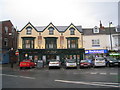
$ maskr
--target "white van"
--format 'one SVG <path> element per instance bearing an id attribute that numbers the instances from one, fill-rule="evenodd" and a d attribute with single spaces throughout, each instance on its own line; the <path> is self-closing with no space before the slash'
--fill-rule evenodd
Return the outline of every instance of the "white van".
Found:
<path id="1" fill-rule="evenodd" d="M 106 62 L 104 58 L 105 57 L 96 57 L 93 62 L 94 62 L 93 67 L 98 66 L 106 66 Z"/>

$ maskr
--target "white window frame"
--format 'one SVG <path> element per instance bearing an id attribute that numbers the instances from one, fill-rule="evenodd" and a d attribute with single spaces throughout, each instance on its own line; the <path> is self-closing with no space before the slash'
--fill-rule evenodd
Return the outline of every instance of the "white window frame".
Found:
<path id="1" fill-rule="evenodd" d="M 93 29 L 93 33 L 99 33 L 99 29 L 96 25 Z"/>
<path id="2" fill-rule="evenodd" d="M 116 32 L 120 32 L 120 26 L 119 24 L 116 28 Z M 119 29 L 119 30 L 118 31 L 118 29 Z"/>
<path id="3" fill-rule="evenodd" d="M 100 47 L 100 40 L 98 39 L 92 39 L 92 47 Z"/>

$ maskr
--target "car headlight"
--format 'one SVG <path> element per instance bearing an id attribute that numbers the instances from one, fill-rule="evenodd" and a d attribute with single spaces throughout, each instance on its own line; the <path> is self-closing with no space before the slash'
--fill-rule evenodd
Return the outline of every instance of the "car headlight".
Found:
<path id="1" fill-rule="evenodd" d="M 114 61 L 109 61 L 112 62 Z"/>

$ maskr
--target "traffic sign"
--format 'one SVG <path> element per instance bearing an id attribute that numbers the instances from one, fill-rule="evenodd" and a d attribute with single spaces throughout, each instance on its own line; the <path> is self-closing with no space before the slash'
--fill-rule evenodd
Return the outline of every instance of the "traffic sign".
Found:
<path id="1" fill-rule="evenodd" d="M 19 55 L 19 52 L 18 49 L 15 53 L 15 55 Z"/>

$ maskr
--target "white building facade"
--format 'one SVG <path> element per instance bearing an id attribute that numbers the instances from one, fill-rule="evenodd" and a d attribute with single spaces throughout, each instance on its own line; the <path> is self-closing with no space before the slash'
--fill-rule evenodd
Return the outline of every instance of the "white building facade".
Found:
<path id="1" fill-rule="evenodd" d="M 111 52 L 109 51 L 114 51 L 118 53 L 119 53 L 120 47 L 120 33 L 118 28 L 113 27 L 109 28 L 110 27 L 106 28 L 105 28 L 101 30 L 99 27 L 95 26 L 94 28 L 83 28 L 83 35 L 84 33 L 83 38 L 83 49 L 84 47 L 86 51 L 85 53 L 86 55 L 90 55 L 95 56 L 100 55 L 105 56 L 109 54 Z"/>

